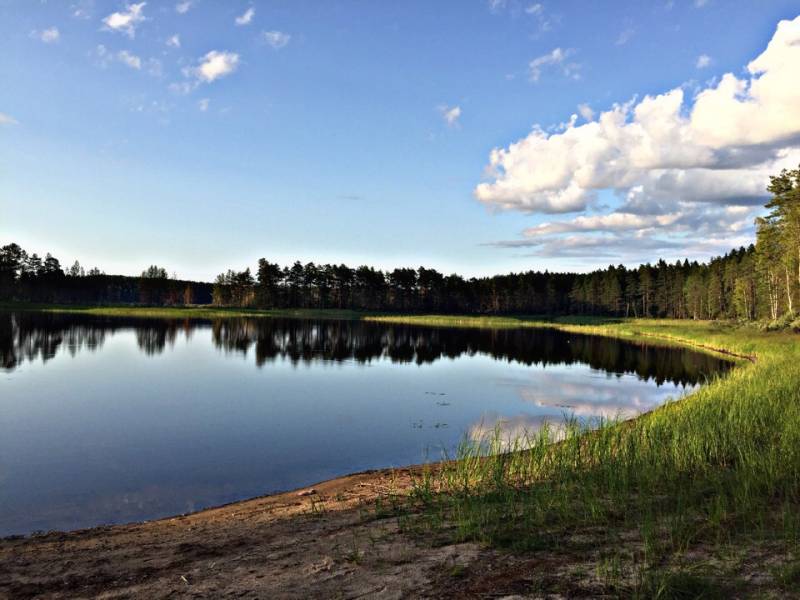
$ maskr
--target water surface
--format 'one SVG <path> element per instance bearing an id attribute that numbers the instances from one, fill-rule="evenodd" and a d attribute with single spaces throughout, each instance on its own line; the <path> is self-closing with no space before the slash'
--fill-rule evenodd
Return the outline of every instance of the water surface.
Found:
<path id="1" fill-rule="evenodd" d="M 476 438 L 497 426 L 507 433 L 534 431 L 545 421 L 560 423 L 565 418 L 631 417 L 683 394 L 728 367 L 728 363 L 707 354 L 543 329 L 449 329 L 348 321 L 284 319 L 230 319 L 206 321 L 107 318 L 70 315 L 0 312 L 0 535 L 23 534 L 38 530 L 67 529 L 156 518 L 297 487 L 363 469 L 398 466 L 438 459 L 466 436 Z"/>

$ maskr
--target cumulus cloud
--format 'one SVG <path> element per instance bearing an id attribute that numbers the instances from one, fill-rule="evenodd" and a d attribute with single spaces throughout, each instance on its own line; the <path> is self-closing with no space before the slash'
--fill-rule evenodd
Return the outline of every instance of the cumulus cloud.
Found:
<path id="1" fill-rule="evenodd" d="M 255 10 L 253 7 L 249 7 L 242 15 L 235 18 L 235 24 L 238 26 L 243 26 L 247 25 L 251 23 L 255 14 Z"/>
<path id="2" fill-rule="evenodd" d="M 0 113 L 0 126 L 17 125 L 18 121 L 9 115 L 4 113 Z"/>
<path id="3" fill-rule="evenodd" d="M 696 64 L 696 68 L 701 69 L 711 66 L 711 57 L 705 54 L 701 54 L 697 59 Z"/>
<path id="4" fill-rule="evenodd" d="M 145 20 L 143 12 L 146 2 L 142 2 L 137 4 L 127 4 L 124 11 L 116 12 L 109 15 L 103 20 L 105 30 L 121 32 L 127 34 L 130 38 L 134 38 L 136 27 Z"/>
<path id="5" fill-rule="evenodd" d="M 570 56 L 574 54 L 574 50 L 569 48 L 565 49 L 558 47 L 549 53 L 535 58 L 529 62 L 529 77 L 532 82 L 539 82 L 542 72 L 547 68 L 552 67 L 560 69 L 565 77 L 575 78 L 579 78 L 579 65 L 568 60 Z"/>
<path id="6" fill-rule="evenodd" d="M 35 30 L 31 32 L 31 37 L 32 37 L 41 41 L 44 43 L 54 43 L 59 41 L 60 37 L 60 33 L 57 27 L 54 26 L 47 29 L 39 31 Z"/>
<path id="7" fill-rule="evenodd" d="M 625 243 L 678 244 L 683 248 L 710 249 L 713 242 L 730 247 L 735 239 L 747 239 L 755 209 L 763 200 L 769 175 L 800 162 L 800 88 L 796 81 L 796 65 L 800 63 L 800 16 L 780 23 L 766 49 L 747 65 L 746 75 L 740 78 L 729 72 L 688 99 L 682 87 L 614 106 L 596 116 L 581 109 L 587 122 L 576 126 L 576 115 L 559 130 L 546 131 L 537 125 L 527 137 L 491 152 L 487 173 L 489 178 L 474 189 L 476 198 L 491 208 L 536 213 L 562 213 L 597 210 L 598 195 L 607 190 L 620 200 L 615 210 L 598 216 L 582 215 L 568 221 L 545 223 L 525 231 L 523 239 L 497 243 L 501 245 L 534 247 L 537 253 L 564 251 L 591 256 L 595 251 L 625 248 Z M 700 230 L 706 236 L 703 242 L 691 242 Z"/>
<path id="8" fill-rule="evenodd" d="M 181 43 L 180 38 L 178 34 L 174 34 L 167 39 L 166 44 L 167 46 L 175 48 L 179 48 L 181 47 Z"/>
<path id="9" fill-rule="evenodd" d="M 178 2 L 175 6 L 175 11 L 180 14 L 186 14 L 192 7 L 194 3 L 193 0 L 184 0 L 186 1 Z"/>
<path id="10" fill-rule="evenodd" d="M 196 66 L 187 67 L 182 70 L 183 75 L 191 81 L 173 83 L 169 86 L 170 90 L 176 93 L 185 94 L 189 93 L 203 83 L 209 83 L 231 74 L 237 70 L 239 63 L 239 55 L 233 52 L 212 50 L 201 58 Z"/>
<path id="11" fill-rule="evenodd" d="M 450 127 L 456 127 L 459 123 L 459 119 L 461 115 L 461 110 L 460 106 L 455 106 L 451 107 L 446 105 L 442 105 L 437 108 L 446 124 Z"/>
<path id="12" fill-rule="evenodd" d="M 274 30 L 262 32 L 262 36 L 265 42 L 275 49 L 279 49 L 284 47 L 291 41 L 291 34 L 279 31 Z"/>

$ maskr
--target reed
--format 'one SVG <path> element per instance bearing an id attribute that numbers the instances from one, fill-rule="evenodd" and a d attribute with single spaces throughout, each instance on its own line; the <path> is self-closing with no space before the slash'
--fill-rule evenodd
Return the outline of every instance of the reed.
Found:
<path id="1" fill-rule="evenodd" d="M 613 548 L 626 550 L 597 560 L 608 587 L 626 596 L 674 597 L 684 585 L 719 590 L 737 579 L 738 562 L 730 557 L 768 547 L 776 587 L 800 585 L 800 569 L 796 569 L 800 537 L 800 336 L 787 333 L 767 333 L 733 324 L 638 320 L 603 324 L 535 323 L 567 330 L 625 337 L 647 337 L 751 358 L 725 376 L 714 379 L 689 396 L 669 403 L 632 421 L 599 420 L 582 424 L 570 417 L 512 439 L 504 439 L 499 429 L 482 440 L 464 441 L 451 460 L 426 470 L 415 480 L 409 500 L 413 515 L 404 519 L 406 530 L 449 542 L 474 541 L 519 552 L 596 553 Z M 405 318 L 403 322 L 455 325 L 451 318 Z M 698 561 L 709 568 L 697 572 Z"/>

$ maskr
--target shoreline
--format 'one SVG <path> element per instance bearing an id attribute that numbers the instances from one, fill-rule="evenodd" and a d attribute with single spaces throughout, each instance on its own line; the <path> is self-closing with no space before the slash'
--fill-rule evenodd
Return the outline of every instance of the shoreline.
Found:
<path id="1" fill-rule="evenodd" d="M 597 541 L 597 549 L 565 558 L 557 551 L 509 554 L 484 543 L 464 542 L 431 543 L 410 533 L 401 516 L 386 508 L 393 498 L 406 497 L 412 488 L 412 478 L 428 470 L 440 470 L 445 463 L 434 463 L 391 469 L 377 469 L 346 475 L 287 492 L 256 497 L 194 512 L 150 521 L 0 539 L 0 598 L 5 591 L 13 598 L 94 596 L 126 597 L 209 596 L 252 593 L 292 598 L 330 596 L 345 590 L 347 598 L 381 593 L 387 597 L 417 596 L 444 597 L 455 586 L 462 586 L 465 597 L 479 597 L 480 586 L 489 578 L 493 589 L 505 589 L 498 579 L 516 581 L 528 570 L 548 565 L 552 585 L 570 594 L 591 596 L 605 589 L 595 576 L 606 540 Z M 704 322 L 634 320 L 601 324 L 580 324 L 503 318 L 503 327 L 551 327 L 565 331 L 680 346 L 737 358 L 740 365 L 711 387 L 734 387 L 743 380 L 770 376 L 771 367 L 786 364 L 797 351 L 800 336 Z M 392 317 L 381 315 L 373 320 L 421 325 L 470 326 L 477 320 L 487 323 L 487 318 L 441 317 Z M 704 385 L 690 395 L 627 422 L 643 422 L 657 413 L 667 419 L 692 403 Z M 590 574 L 575 578 L 576 565 L 584 565 Z"/>
<path id="2" fill-rule="evenodd" d="M 438 316 L 418 315 L 369 315 L 365 313 L 356 313 L 351 317 L 334 316 L 324 317 L 317 311 L 289 310 L 274 314 L 261 311 L 246 315 L 252 318 L 272 318 L 276 316 L 294 318 L 321 318 L 362 320 L 375 323 L 402 324 L 425 327 L 494 328 L 548 328 L 564 332 L 615 338 L 636 342 L 638 337 L 650 343 L 653 339 L 661 345 L 708 353 L 742 362 L 755 363 L 757 356 L 732 351 L 725 348 L 696 343 L 688 340 L 638 331 L 627 332 L 609 331 L 606 324 L 577 324 L 572 322 L 542 321 L 534 317 Z M 50 535 L 81 533 L 120 527 L 127 527 L 193 516 L 207 512 L 267 499 L 282 499 L 307 489 L 338 487 L 351 479 L 366 476 L 387 476 L 395 472 L 420 473 L 426 469 L 438 469 L 449 460 L 436 462 L 372 469 L 349 473 L 291 490 L 265 494 L 223 504 L 206 507 L 193 512 L 183 513 L 147 520 L 98 525 L 71 530 L 50 530 L 25 534 L 14 534 L 0 537 L 0 542 L 32 539 Z M 85 314 L 115 318 L 129 318 L 138 317 L 140 312 L 149 316 L 144 318 L 172 318 L 150 313 L 152 309 L 145 307 L 98 307 L 94 308 L 53 306 L 45 308 L 41 306 L 29 306 L 23 309 L 12 309 L 7 305 L 0 305 L 0 310 L 19 310 L 34 312 Z M 632 422 L 664 407 L 660 406 L 625 421 Z M 166 312 L 182 311 L 196 311 L 194 307 L 164 308 Z M 245 315 L 235 314 L 215 317 L 189 317 L 203 320 L 209 318 L 238 318 Z M 680 397 L 681 402 L 692 396 L 703 386 L 699 387 L 691 393 Z M 126 314 L 111 314 L 120 309 Z"/>

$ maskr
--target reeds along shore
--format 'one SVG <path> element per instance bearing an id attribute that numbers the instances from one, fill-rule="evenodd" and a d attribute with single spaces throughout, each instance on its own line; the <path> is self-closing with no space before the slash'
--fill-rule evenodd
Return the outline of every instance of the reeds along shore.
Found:
<path id="1" fill-rule="evenodd" d="M 456 542 L 471 540 L 520 551 L 545 551 L 563 554 L 600 551 L 611 587 L 644 597 L 662 590 L 721 590 L 721 577 L 735 586 L 742 556 L 767 551 L 772 557 L 772 575 L 788 586 L 800 586 L 800 565 L 797 561 L 800 537 L 800 335 L 771 333 L 725 324 L 642 320 L 595 326 L 558 326 L 579 331 L 627 337 L 647 336 L 753 358 L 687 396 L 629 422 L 605 420 L 581 424 L 570 418 L 515 439 L 504 439 L 499 431 L 480 442 L 465 442 L 454 459 L 417 477 L 411 497 L 413 509 L 402 518 L 407 530 Z"/>

